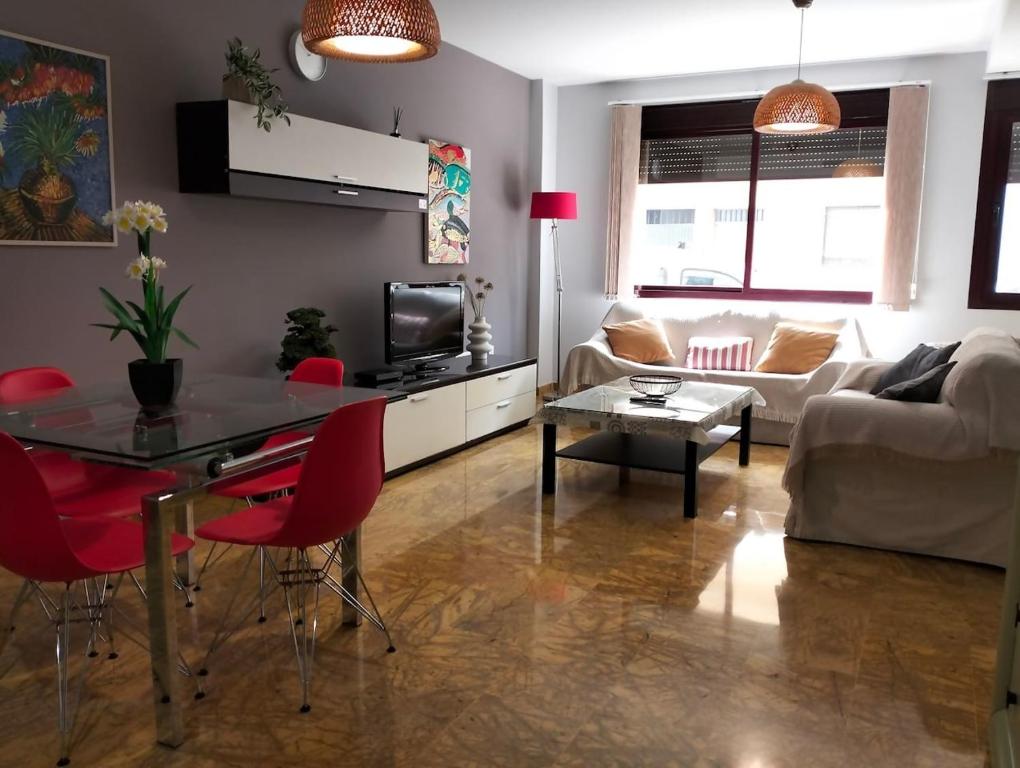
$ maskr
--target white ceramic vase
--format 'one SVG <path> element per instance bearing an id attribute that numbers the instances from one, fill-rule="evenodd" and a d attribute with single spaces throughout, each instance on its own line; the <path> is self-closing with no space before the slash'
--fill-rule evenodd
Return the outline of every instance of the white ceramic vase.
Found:
<path id="1" fill-rule="evenodd" d="M 474 321 L 469 324 L 470 331 L 468 335 L 469 342 L 467 348 L 471 354 L 473 363 L 485 364 L 489 354 L 493 353 L 491 326 L 484 317 L 476 317 Z"/>

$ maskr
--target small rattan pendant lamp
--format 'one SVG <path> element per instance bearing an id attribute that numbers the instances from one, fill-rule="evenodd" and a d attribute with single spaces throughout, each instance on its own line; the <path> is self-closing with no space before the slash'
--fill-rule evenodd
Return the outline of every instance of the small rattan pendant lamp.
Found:
<path id="1" fill-rule="evenodd" d="M 306 48 L 314 53 L 327 57 L 360 62 L 406 62 L 426 59 L 437 55 L 441 40 L 439 24 L 430 0 L 306 0 L 302 19 L 302 38 Z"/>
<path id="2" fill-rule="evenodd" d="M 794 6 L 801 10 L 800 42 L 798 57 L 797 77 L 793 82 L 775 87 L 764 96 L 756 108 L 753 123 L 756 131 L 769 134 L 800 135 L 827 133 L 839 129 L 841 114 L 839 105 L 832 93 L 820 85 L 806 82 L 801 79 L 804 18 L 804 10 L 812 5 L 812 0 L 793 0 Z"/>

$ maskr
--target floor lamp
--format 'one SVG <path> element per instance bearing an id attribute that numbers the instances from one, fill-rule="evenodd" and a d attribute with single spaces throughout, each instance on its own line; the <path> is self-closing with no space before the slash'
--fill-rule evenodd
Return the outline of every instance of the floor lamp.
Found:
<path id="1" fill-rule="evenodd" d="M 555 393 L 557 397 L 562 394 L 560 390 L 561 356 L 561 329 L 563 282 L 561 261 L 559 251 L 558 224 L 559 220 L 577 220 L 577 194 L 572 192 L 534 192 L 532 196 L 530 219 L 551 220 L 551 233 L 553 244 L 556 300 L 556 386 Z"/>

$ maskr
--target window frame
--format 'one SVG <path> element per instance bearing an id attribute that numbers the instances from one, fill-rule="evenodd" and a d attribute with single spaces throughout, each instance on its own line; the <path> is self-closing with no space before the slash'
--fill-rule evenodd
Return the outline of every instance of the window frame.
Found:
<path id="1" fill-rule="evenodd" d="M 992 81 L 988 83 L 978 187 L 968 303 L 970 309 L 1020 310 L 1020 293 L 999 293 L 995 289 L 998 273 L 999 251 L 1002 229 L 1002 214 L 1008 177 L 1013 123 L 1020 122 L 1020 79 Z"/>
<path id="2" fill-rule="evenodd" d="M 716 135 L 752 135 L 747 211 L 756 211 L 761 134 L 753 130 L 753 115 L 760 98 L 715 102 L 699 102 L 643 107 L 641 139 L 702 137 Z M 692 286 L 634 285 L 634 295 L 641 298 L 703 298 L 710 299 L 869 304 L 873 302 L 873 292 L 854 291 L 754 288 L 751 284 L 755 222 L 756 216 L 748 215 L 745 248 L 743 287 L 708 288 Z M 841 129 L 888 127 L 889 88 L 840 92 L 836 94 L 842 112 Z"/>

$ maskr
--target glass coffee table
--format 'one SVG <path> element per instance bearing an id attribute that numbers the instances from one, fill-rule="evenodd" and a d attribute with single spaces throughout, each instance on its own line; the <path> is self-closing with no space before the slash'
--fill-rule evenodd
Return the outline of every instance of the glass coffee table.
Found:
<path id="1" fill-rule="evenodd" d="M 752 387 L 685 381 L 678 392 L 665 398 L 665 403 L 652 405 L 632 402 L 638 395 L 626 377 L 546 404 L 535 417 L 543 424 L 542 490 L 544 494 L 556 493 L 556 457 L 619 466 L 624 480 L 630 468 L 684 474 L 684 517 L 697 517 L 697 479 L 699 465 L 732 439 L 739 439 L 739 464 L 746 467 L 750 462 L 751 407 L 766 405 L 761 395 Z M 562 449 L 556 450 L 556 426 L 572 426 L 595 429 L 598 433 Z M 740 418 L 740 427 L 725 424 L 738 414 Z"/>

